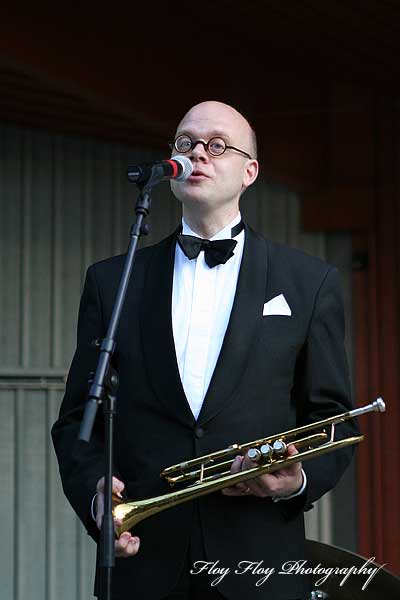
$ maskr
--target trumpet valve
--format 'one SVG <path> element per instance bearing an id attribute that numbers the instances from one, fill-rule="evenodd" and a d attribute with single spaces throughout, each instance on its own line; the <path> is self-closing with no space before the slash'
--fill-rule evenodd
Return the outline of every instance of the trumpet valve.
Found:
<path id="1" fill-rule="evenodd" d="M 261 451 L 256 448 L 250 448 L 247 452 L 247 457 L 254 463 L 259 463 L 261 459 Z"/>
<path id="2" fill-rule="evenodd" d="M 262 444 L 259 449 L 262 457 L 265 462 L 269 462 L 272 458 L 274 453 L 274 451 L 271 445 L 269 444 Z"/>
<path id="3" fill-rule="evenodd" d="M 276 456 L 283 456 L 286 454 L 287 450 L 287 444 L 282 440 L 277 439 L 279 440 L 274 441 L 273 446 L 273 451 Z"/>

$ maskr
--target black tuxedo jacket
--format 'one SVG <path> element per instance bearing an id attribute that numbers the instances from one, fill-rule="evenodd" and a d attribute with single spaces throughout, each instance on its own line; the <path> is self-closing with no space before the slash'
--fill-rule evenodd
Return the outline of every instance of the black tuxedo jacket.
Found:
<path id="1" fill-rule="evenodd" d="M 235 442 L 246 442 L 349 410 L 349 381 L 344 346 L 344 320 L 337 270 L 324 262 L 293 249 L 273 243 L 246 227 L 244 251 L 233 308 L 219 358 L 197 422 L 191 412 L 181 384 L 174 347 L 171 313 L 175 234 L 155 245 L 138 252 L 119 327 L 113 363 L 120 376 L 115 437 L 115 474 L 126 483 L 126 497 L 139 499 L 171 491 L 158 475 L 166 466 L 225 447 Z M 308 482 L 305 494 L 279 503 L 255 497 L 228 497 L 217 492 L 198 500 L 207 559 L 231 570 L 218 587 L 222 594 L 235 599 L 304 597 L 306 586 L 304 576 L 277 575 L 283 563 L 304 558 L 304 534 L 303 511 L 336 484 L 350 460 L 352 450 L 342 450 L 303 463 Z M 91 341 L 105 335 L 125 257 L 119 256 L 97 263 L 88 270 L 80 307 L 77 348 L 70 371 L 59 418 L 52 431 L 65 493 L 90 534 L 97 540 L 98 533 L 89 511 L 96 484 L 104 469 L 102 415 L 98 416 L 90 446 L 76 440 L 86 396 L 88 374 L 95 369 L 98 353 Z M 157 599 L 164 597 L 177 581 L 188 546 L 193 514 L 193 503 L 189 502 L 158 514 L 140 523 L 135 530 L 142 540 L 138 556 L 118 560 L 113 577 L 114 598 L 128 598 L 130 589 L 136 598 Z M 233 573 L 241 561 L 262 562 L 261 567 L 274 567 L 277 572 L 263 584 L 255 586 L 261 575 Z M 272 315 L 263 317 L 263 303 L 283 293 L 292 311 L 291 316 Z M 338 428 L 339 437 L 355 433 L 355 424 L 349 421 Z"/>

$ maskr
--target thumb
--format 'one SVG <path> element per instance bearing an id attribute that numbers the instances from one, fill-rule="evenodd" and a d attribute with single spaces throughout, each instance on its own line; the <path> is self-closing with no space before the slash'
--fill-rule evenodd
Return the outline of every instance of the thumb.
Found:
<path id="1" fill-rule="evenodd" d="M 124 490 L 125 484 L 120 480 L 117 477 L 113 476 L 112 481 L 112 491 L 115 493 L 120 493 Z M 96 491 L 99 493 L 103 494 L 104 492 L 105 483 L 105 479 L 103 476 L 98 482 L 96 487 Z"/>
<path id="2" fill-rule="evenodd" d="M 112 485 L 112 491 L 120 496 L 123 491 L 125 487 L 125 484 L 120 480 L 116 477 L 113 476 Z"/>

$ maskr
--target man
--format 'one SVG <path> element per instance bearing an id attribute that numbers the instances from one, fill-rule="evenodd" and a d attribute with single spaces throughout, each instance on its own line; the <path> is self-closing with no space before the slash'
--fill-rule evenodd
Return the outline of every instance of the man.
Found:
<path id="1" fill-rule="evenodd" d="M 172 155 L 185 154 L 193 161 L 193 174 L 185 181 L 171 183 L 173 193 L 183 204 L 182 228 L 157 245 L 139 251 L 120 324 L 113 362 L 120 376 L 115 441 L 114 490 L 133 499 L 156 496 L 169 490 L 158 474 L 167 466 L 229 446 L 235 442 L 247 442 L 342 412 L 349 408 L 349 381 L 343 344 L 344 326 L 337 271 L 324 262 L 266 240 L 241 223 L 239 197 L 258 175 L 255 136 L 246 119 L 230 106 L 217 102 L 203 102 L 190 110 L 177 127 Z M 114 598 L 176 599 L 209 598 L 288 600 L 307 597 L 307 582 L 300 576 L 278 575 L 283 563 L 304 558 L 304 510 L 337 482 L 352 456 L 346 449 L 296 465 L 167 510 L 140 523 L 133 532 L 125 532 L 116 543 L 117 564 L 113 574 Z M 90 445 L 76 442 L 85 399 L 88 373 L 96 367 L 97 353 L 91 341 L 105 335 L 124 259 L 117 256 L 89 268 L 80 307 L 77 345 L 59 418 L 52 431 L 65 492 L 90 534 L 97 540 L 103 509 L 103 435 L 100 415 Z M 206 240 L 228 239 L 229 250 L 219 260 Z M 248 466 L 249 458 L 238 457 L 231 468 L 234 473 Z M 353 423 L 341 424 L 341 436 L 354 431 Z M 96 524 L 90 508 L 96 491 Z M 297 453 L 293 445 L 288 453 Z"/>

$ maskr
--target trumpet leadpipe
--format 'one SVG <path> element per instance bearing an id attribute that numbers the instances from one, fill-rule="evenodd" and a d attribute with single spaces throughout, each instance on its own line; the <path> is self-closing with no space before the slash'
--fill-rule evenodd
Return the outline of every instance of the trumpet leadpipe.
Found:
<path id="1" fill-rule="evenodd" d="M 165 476 L 163 474 L 163 477 L 171 486 L 195 479 L 199 478 L 201 473 L 206 476 L 214 474 L 222 469 L 229 469 L 233 462 L 233 459 L 227 461 L 219 462 L 209 466 L 202 469 L 197 469 L 193 471 L 180 473 L 181 474 L 173 474 Z"/>
<path id="2" fill-rule="evenodd" d="M 183 474 L 186 470 L 199 465 L 204 464 L 204 465 L 212 463 L 217 460 L 223 458 L 237 454 L 238 449 L 240 448 L 238 444 L 232 444 L 232 445 L 222 450 L 211 453 L 207 455 L 176 464 L 166 468 L 161 472 L 160 476 L 168 480 L 168 477 L 173 473 L 179 472 Z"/>
<path id="3" fill-rule="evenodd" d="M 297 450 L 301 450 L 304 448 L 310 448 L 316 445 L 320 445 L 328 441 L 329 437 L 327 433 L 323 431 L 323 432 L 307 436 L 303 438 L 297 439 L 292 442 L 295 446 Z"/>

